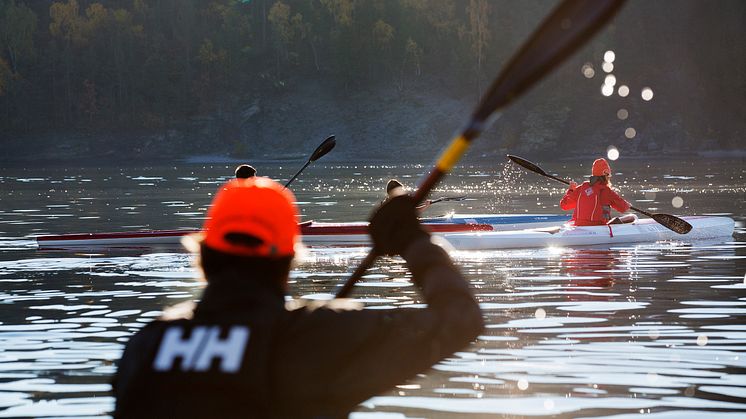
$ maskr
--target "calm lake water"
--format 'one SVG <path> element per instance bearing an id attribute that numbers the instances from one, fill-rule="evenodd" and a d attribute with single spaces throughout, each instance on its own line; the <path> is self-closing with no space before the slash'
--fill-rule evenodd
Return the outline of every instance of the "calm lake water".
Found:
<path id="1" fill-rule="evenodd" d="M 737 220 L 736 238 L 704 242 L 653 243 L 609 248 L 564 248 L 453 253 L 454 258 L 476 291 L 488 326 L 476 342 L 422 375 L 362 404 L 353 418 L 423 418 L 543 416 L 625 418 L 642 412 L 658 418 L 746 417 L 746 178 L 745 162 L 706 160 L 688 163 L 616 161 L 614 184 L 633 205 L 653 211 L 683 215 L 725 213 Z M 231 175 L 234 165 L 185 165 L 177 167 L 103 168 L 0 168 L 0 417 L 105 417 L 113 406 L 109 382 L 128 336 L 159 315 L 164 306 L 198 298 L 202 289 L 188 254 L 178 249 L 155 249 L 144 252 L 110 251 L 38 251 L 32 236 L 49 233 L 199 228 L 215 188 Z M 412 186 L 427 169 L 417 166 L 342 166 L 317 162 L 293 186 L 305 219 L 332 221 L 363 220 L 381 197 L 386 180 L 393 176 Z M 433 205 L 427 213 L 557 213 L 563 187 L 501 165 L 460 166 L 432 196 L 468 195 L 469 200 Z M 313 249 L 291 274 L 291 297 L 315 298 L 335 291 L 366 253 L 366 249 Z M 381 259 L 353 294 L 368 307 L 382 309 L 414 305 L 421 301 L 408 280 L 402 259 Z M 282 180 L 288 179 L 301 164 L 257 164 L 261 174 Z M 566 163 L 541 166 L 577 180 L 589 169 Z"/>

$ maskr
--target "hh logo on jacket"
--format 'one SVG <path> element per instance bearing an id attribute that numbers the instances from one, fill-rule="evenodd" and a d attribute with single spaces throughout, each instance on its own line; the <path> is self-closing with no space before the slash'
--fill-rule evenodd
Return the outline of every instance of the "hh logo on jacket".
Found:
<path id="1" fill-rule="evenodd" d="M 214 359 L 218 359 L 220 371 L 224 373 L 237 373 L 240 369 L 244 352 L 249 339 L 250 331 L 247 326 L 232 326 L 226 338 L 220 339 L 220 326 L 197 326 L 193 328 L 189 337 L 184 339 L 184 330 L 178 326 L 173 326 L 166 329 L 156 356 L 153 363 L 153 368 L 157 371 L 170 371 L 176 369 L 176 359 L 181 357 L 180 371 L 204 372 L 209 370 Z"/>

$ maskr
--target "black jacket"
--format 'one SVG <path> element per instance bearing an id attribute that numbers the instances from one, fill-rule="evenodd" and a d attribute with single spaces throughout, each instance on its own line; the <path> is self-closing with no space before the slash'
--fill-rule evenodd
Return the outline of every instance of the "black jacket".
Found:
<path id="1" fill-rule="evenodd" d="M 120 362 L 114 384 L 117 417 L 238 417 L 321 418 L 344 417 L 360 403 L 403 382 L 467 345 L 482 329 L 481 313 L 466 283 L 443 250 L 426 240 L 420 240 L 407 249 L 405 259 L 427 304 L 425 309 L 367 310 L 338 310 L 331 307 L 286 309 L 283 297 L 258 278 L 208 278 L 208 286 L 191 319 L 152 322 L 132 337 Z"/>

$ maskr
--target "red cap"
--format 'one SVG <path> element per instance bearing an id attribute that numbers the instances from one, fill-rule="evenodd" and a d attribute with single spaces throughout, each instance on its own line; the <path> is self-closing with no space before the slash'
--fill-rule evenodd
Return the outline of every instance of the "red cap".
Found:
<path id="1" fill-rule="evenodd" d="M 611 174 L 611 169 L 607 161 L 603 158 L 599 158 L 594 161 L 592 167 L 592 176 L 602 176 Z"/>
<path id="2" fill-rule="evenodd" d="M 291 192 L 269 178 L 253 177 L 246 179 L 234 179 L 220 187 L 207 214 L 208 218 L 203 225 L 203 243 L 213 249 L 227 253 L 242 256 L 267 257 L 278 257 L 293 256 L 295 244 L 300 232 L 297 224 L 298 212 L 294 204 L 295 198 Z"/>

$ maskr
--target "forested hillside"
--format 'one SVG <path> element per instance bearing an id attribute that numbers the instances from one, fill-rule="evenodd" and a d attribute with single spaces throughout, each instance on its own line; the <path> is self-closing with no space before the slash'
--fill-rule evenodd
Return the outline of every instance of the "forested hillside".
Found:
<path id="1" fill-rule="evenodd" d="M 313 103 L 312 91 L 348 107 L 352 97 L 362 102 L 359 111 L 366 113 L 366 102 L 390 101 L 374 111 L 396 113 L 399 105 L 423 100 L 433 112 L 449 113 L 456 103 L 473 104 L 501 66 L 555 3 L 542 1 L 476 0 L 85 0 L 45 1 L 0 0 L 0 139 L 69 134 L 95 135 L 116 132 L 165 132 L 202 119 L 212 126 L 204 132 L 222 141 L 232 141 L 231 150 L 263 139 L 245 132 L 267 128 L 267 118 L 284 119 L 261 111 L 290 102 Z M 621 106 L 599 93 L 603 82 L 602 57 L 606 49 L 617 51 L 616 78 L 630 86 L 634 98 L 643 86 L 653 86 L 655 107 L 639 108 L 638 101 L 622 106 L 634 115 L 637 132 L 676 134 L 679 149 L 739 147 L 744 134 L 746 93 L 746 3 L 738 1 L 630 2 L 614 23 L 592 45 L 552 77 L 552 94 L 527 98 L 497 131 L 504 145 L 539 141 L 536 146 L 550 151 L 562 137 L 620 136 L 624 129 L 614 115 Z M 584 62 L 594 66 L 596 77 L 588 79 L 580 72 Z M 318 124 L 334 126 L 334 114 Z M 412 108 L 402 112 L 403 118 L 412 119 Z M 297 116 L 312 118 L 299 109 Z M 592 116 L 601 122 L 588 124 Z"/>

